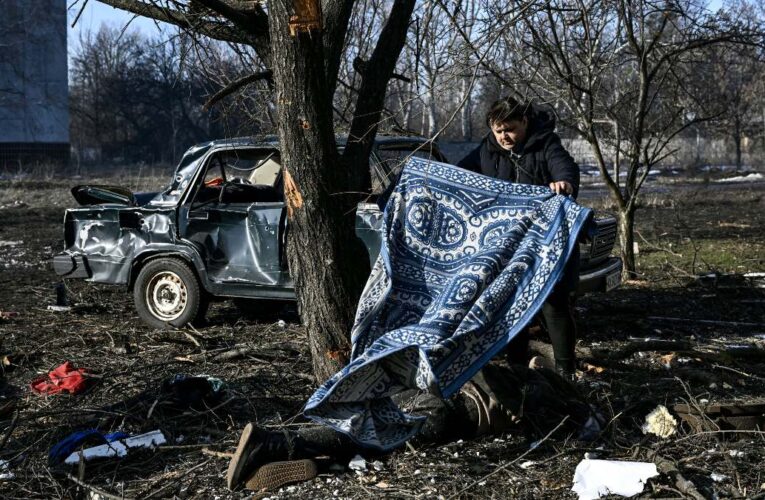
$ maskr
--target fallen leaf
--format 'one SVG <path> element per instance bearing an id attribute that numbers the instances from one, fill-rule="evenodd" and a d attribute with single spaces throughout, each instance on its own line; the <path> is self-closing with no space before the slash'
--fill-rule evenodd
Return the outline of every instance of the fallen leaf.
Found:
<path id="1" fill-rule="evenodd" d="M 379 481 L 375 486 L 382 489 L 388 488 L 390 486 L 384 481 Z"/>
<path id="2" fill-rule="evenodd" d="M 671 368 L 672 366 L 673 360 L 674 362 L 678 354 L 674 353 L 670 353 L 660 357 L 661 363 L 667 368 Z"/>
<path id="3" fill-rule="evenodd" d="M 605 372 L 605 368 L 587 363 L 584 363 L 585 372 L 598 374 Z"/>

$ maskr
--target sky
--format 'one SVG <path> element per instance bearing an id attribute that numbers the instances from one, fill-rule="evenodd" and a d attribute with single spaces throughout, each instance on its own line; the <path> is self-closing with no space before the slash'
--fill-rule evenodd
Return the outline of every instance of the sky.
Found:
<path id="1" fill-rule="evenodd" d="M 83 0 L 67 0 L 69 6 L 68 13 L 68 45 L 70 52 L 78 45 L 81 35 L 90 31 L 96 32 L 103 23 L 121 29 L 128 24 L 128 30 L 137 30 L 149 35 L 158 35 L 162 33 L 157 25 L 173 33 L 175 29 L 164 23 L 158 23 L 149 19 L 135 16 L 125 11 L 111 7 L 94 0 L 89 0 L 75 26 L 71 26 L 82 6 Z"/>
<path id="2" fill-rule="evenodd" d="M 68 14 L 69 22 L 68 44 L 70 51 L 76 47 L 82 33 L 90 31 L 97 31 L 103 22 L 120 29 L 129 23 L 128 30 L 138 30 L 148 35 L 161 35 L 163 26 L 166 32 L 169 28 L 173 34 L 174 29 L 165 23 L 156 23 L 149 19 L 135 16 L 127 12 L 110 7 L 95 0 L 89 0 L 74 29 L 71 25 L 80 9 L 84 0 L 67 0 L 70 6 Z M 714 11 L 720 8 L 723 0 L 710 0 L 709 5 L 710 10 Z"/>

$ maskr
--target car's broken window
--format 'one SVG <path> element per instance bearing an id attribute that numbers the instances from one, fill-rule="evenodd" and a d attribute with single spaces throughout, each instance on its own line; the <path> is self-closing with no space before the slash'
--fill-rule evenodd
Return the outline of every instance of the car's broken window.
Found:
<path id="1" fill-rule="evenodd" d="M 283 197 L 281 185 L 281 168 L 280 159 L 276 150 L 260 149 L 238 149 L 215 153 L 208 162 L 203 180 L 193 201 L 194 208 L 213 203 L 248 203 L 281 201 Z"/>
<path id="2" fill-rule="evenodd" d="M 376 151 L 376 158 L 372 166 L 372 193 L 378 194 L 385 190 L 388 185 L 395 180 L 406 162 L 410 157 L 414 157 L 437 161 L 443 161 L 443 158 L 434 151 L 426 144 L 399 145 L 394 146 L 380 145 Z"/>

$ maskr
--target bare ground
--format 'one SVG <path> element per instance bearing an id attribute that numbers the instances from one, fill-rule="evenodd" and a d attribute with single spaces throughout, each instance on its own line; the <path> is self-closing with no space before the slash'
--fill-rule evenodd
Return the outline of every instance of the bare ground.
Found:
<path id="1" fill-rule="evenodd" d="M 0 404 L 16 404 L 0 416 L 0 459 L 7 460 L 14 478 L 0 482 L 3 498 L 80 498 L 95 491 L 118 498 L 240 498 L 248 494 L 227 492 L 223 480 L 227 459 L 216 453 L 232 451 L 242 426 L 251 419 L 264 426 L 301 425 L 300 408 L 317 384 L 311 376 L 305 333 L 289 305 L 266 304 L 257 319 L 244 319 L 230 302 L 215 303 L 208 316 L 209 324 L 195 331 L 155 331 L 141 324 L 124 289 L 77 282 L 67 283 L 71 312 L 52 312 L 46 307 L 56 301 L 56 279 L 47 260 L 62 247 L 62 212 L 70 204 L 67 189 L 76 182 L 51 178 L 45 181 L 1 180 L 0 189 L 0 311 L 18 311 L 17 317 L 0 321 L 0 355 L 9 354 L 12 362 L 0 380 Z M 605 415 L 609 425 L 593 444 L 555 437 L 532 450 L 525 438 L 509 435 L 422 449 L 408 448 L 382 459 L 382 468 L 365 473 L 341 472 L 272 493 L 277 498 L 457 497 L 472 498 L 576 498 L 570 491 L 574 469 L 586 452 L 611 459 L 672 463 L 702 497 L 765 497 L 765 432 L 698 431 L 684 425 L 668 440 L 645 435 L 639 430 L 646 414 L 659 405 L 765 401 L 765 290 L 762 279 L 744 274 L 765 271 L 765 216 L 762 184 L 717 190 L 702 186 L 650 195 L 638 215 L 641 278 L 611 293 L 591 295 L 579 300 L 580 356 L 588 364 L 579 386 Z M 126 459 L 89 463 L 83 468 L 49 467 L 47 456 L 51 446 L 74 431 L 91 428 L 139 433 L 161 428 L 169 443 L 155 451 L 131 453 Z M 162 382 L 177 373 L 213 375 L 228 384 L 223 398 L 211 408 L 175 409 L 161 392 Z M 83 395 L 44 397 L 31 392 L 29 382 L 67 360 L 93 371 L 93 385 Z M 691 490 L 682 491 L 673 472 L 649 481 L 644 497 L 678 498 L 695 493 Z M 156 179 L 136 176 L 122 180 L 134 186 L 151 185 Z M 712 271 L 726 276 L 697 279 Z M 587 201 L 607 209 L 597 197 Z M 726 477 L 713 481 L 713 472 Z"/>

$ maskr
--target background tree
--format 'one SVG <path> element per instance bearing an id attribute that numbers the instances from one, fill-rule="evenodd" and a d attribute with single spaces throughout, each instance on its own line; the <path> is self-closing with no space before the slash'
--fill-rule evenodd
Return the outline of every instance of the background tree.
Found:
<path id="1" fill-rule="evenodd" d="M 332 105 L 349 22 L 355 4 L 354 0 L 276 0 L 268 3 L 268 13 L 260 3 L 232 0 L 180 0 L 157 2 L 146 0 L 101 0 L 106 4 L 178 26 L 187 33 L 247 46 L 257 55 L 260 63 L 253 71 L 250 80 L 234 82 L 217 94 L 221 99 L 262 78 L 272 83 L 283 162 L 302 193 L 303 206 L 296 206 L 288 237 L 288 251 L 290 271 L 295 281 L 301 317 L 308 330 L 315 376 L 324 379 L 345 364 L 349 348 L 348 336 L 358 295 L 365 279 L 366 257 L 353 232 L 352 216 L 358 197 L 370 187 L 368 160 L 383 106 L 388 82 L 404 43 L 415 0 L 393 0 L 370 57 L 359 69 L 360 82 L 349 127 L 349 140 L 340 156 L 335 142 Z"/>
<path id="2" fill-rule="evenodd" d="M 616 206 L 619 223 L 620 250 L 626 277 L 635 277 L 634 224 L 640 190 L 653 167 L 673 152 L 671 141 L 690 126 L 717 117 L 719 110 L 698 106 L 703 89 L 688 74 L 689 62 L 707 47 L 723 43 L 748 44 L 762 43 L 762 31 L 721 16 L 715 16 L 691 2 L 682 3 L 671 0 L 579 0 L 574 3 L 555 0 L 533 5 L 517 25 L 503 32 L 502 47 L 506 62 L 504 67 L 484 59 L 488 70 L 524 97 L 552 105 L 562 122 L 590 144 L 600 173 Z M 520 3 L 511 1 L 511 7 L 520 8 Z"/>

